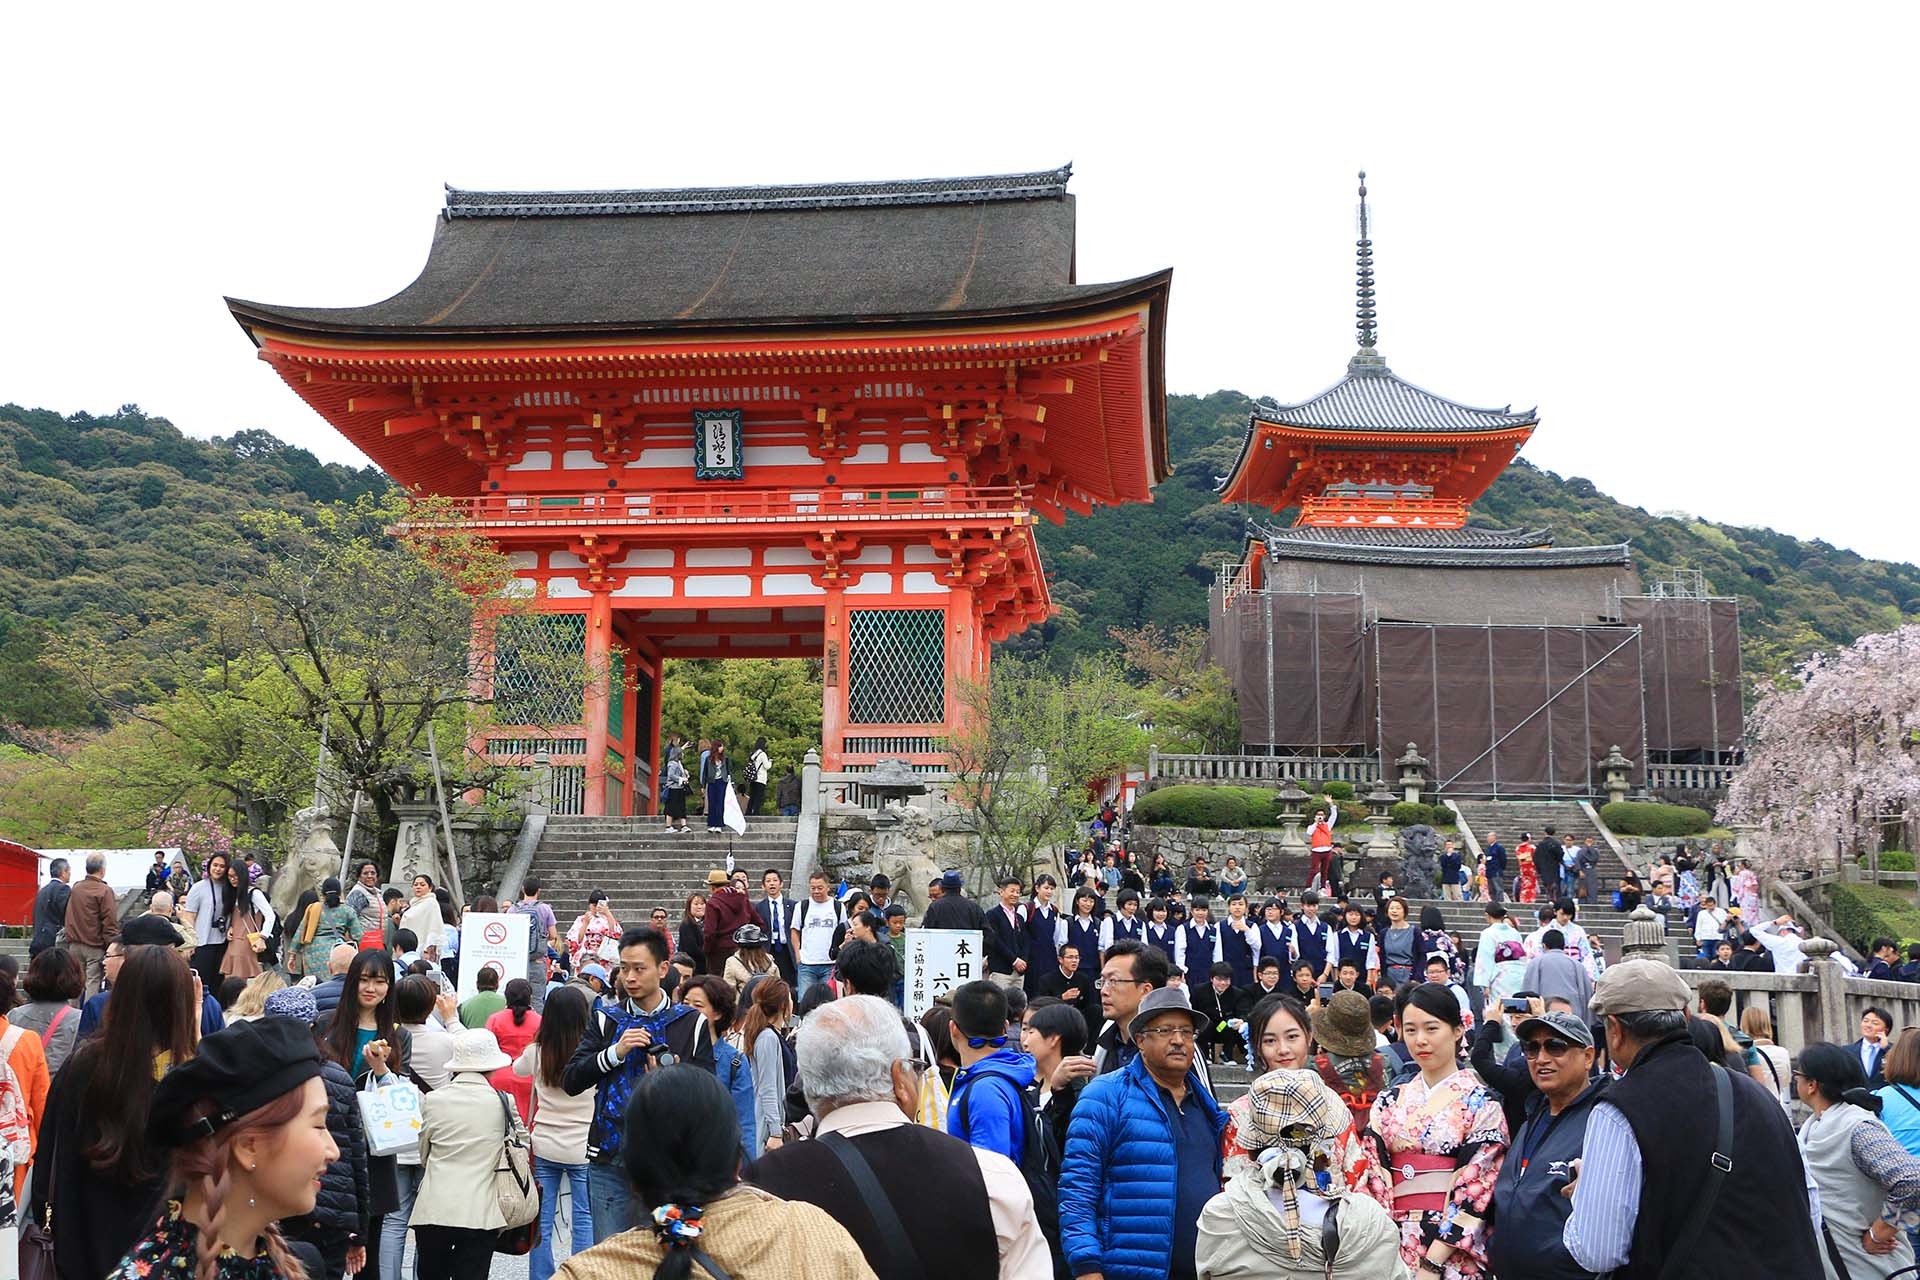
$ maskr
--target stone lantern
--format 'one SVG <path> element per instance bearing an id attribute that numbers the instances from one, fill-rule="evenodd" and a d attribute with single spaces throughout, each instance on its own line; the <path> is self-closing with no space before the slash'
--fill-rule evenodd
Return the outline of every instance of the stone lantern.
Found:
<path id="1" fill-rule="evenodd" d="M 1396 843 L 1388 833 L 1391 806 L 1398 801 L 1398 797 L 1386 787 L 1385 780 L 1377 778 L 1371 791 L 1364 798 L 1370 807 L 1368 821 L 1374 830 L 1366 849 L 1367 855 L 1375 857 L 1390 857 L 1397 852 Z"/>
<path id="2" fill-rule="evenodd" d="M 1648 959 L 1671 964 L 1667 940 L 1665 917 L 1642 904 L 1629 914 L 1622 933 L 1621 957 L 1623 961 L 1634 959 Z"/>
<path id="3" fill-rule="evenodd" d="M 897 807 L 904 807 L 912 796 L 927 794 L 929 788 L 906 761 L 888 758 L 877 763 L 873 769 L 859 779 L 862 790 L 875 808 L 875 825 L 896 825 L 900 820 Z"/>
<path id="4" fill-rule="evenodd" d="M 1281 805 L 1281 820 L 1284 829 L 1280 846 L 1287 851 L 1306 849 L 1306 843 L 1301 834 L 1303 819 L 1302 807 L 1310 797 L 1295 781 L 1289 779 L 1277 794 Z"/>
<path id="5" fill-rule="evenodd" d="M 1403 791 L 1404 800 L 1409 803 L 1420 803 L 1424 780 L 1424 771 L 1430 763 L 1419 754 L 1415 743 L 1409 742 L 1403 755 L 1395 762 L 1399 769 L 1399 783 Z"/>
<path id="6" fill-rule="evenodd" d="M 1623 755 L 1617 743 L 1611 747 L 1607 757 L 1597 763 L 1605 772 L 1604 784 L 1611 804 L 1625 801 L 1630 787 L 1628 774 L 1635 763 Z"/>

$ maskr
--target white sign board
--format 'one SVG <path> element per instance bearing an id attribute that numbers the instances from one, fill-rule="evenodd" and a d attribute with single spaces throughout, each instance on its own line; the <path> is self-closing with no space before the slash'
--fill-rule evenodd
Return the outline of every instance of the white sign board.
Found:
<path id="1" fill-rule="evenodd" d="M 909 1017 L 918 1020 L 934 1003 L 937 998 L 958 986 L 985 976 L 982 932 L 975 930 L 910 929 L 906 930 L 905 1010 Z"/>
<path id="2" fill-rule="evenodd" d="M 524 913 L 469 913 L 462 918 L 456 997 L 462 1003 L 478 993 L 477 976 L 484 969 L 492 969 L 500 976 L 497 989 L 503 992 L 509 980 L 527 977 L 529 965 L 528 955 L 532 917 Z"/>

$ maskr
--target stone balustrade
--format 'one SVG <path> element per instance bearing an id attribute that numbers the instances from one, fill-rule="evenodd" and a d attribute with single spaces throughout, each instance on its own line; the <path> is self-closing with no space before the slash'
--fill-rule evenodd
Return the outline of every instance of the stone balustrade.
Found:
<path id="1" fill-rule="evenodd" d="M 1377 778 L 1387 776 L 1379 759 L 1372 756 L 1274 756 L 1162 753 L 1155 747 L 1149 752 L 1148 777 L 1154 780 L 1280 785 L 1286 782 L 1347 781 L 1359 787 L 1370 785 Z"/>

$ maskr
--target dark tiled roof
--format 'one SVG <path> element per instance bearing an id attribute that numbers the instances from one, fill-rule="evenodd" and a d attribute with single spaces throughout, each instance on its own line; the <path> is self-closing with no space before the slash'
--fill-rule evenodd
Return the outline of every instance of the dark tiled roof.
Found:
<path id="1" fill-rule="evenodd" d="M 1537 424 L 1537 410 L 1475 408 L 1446 399 L 1401 379 L 1374 358 L 1370 361 L 1364 354 L 1351 362 L 1347 376 L 1320 394 L 1296 404 L 1280 405 L 1269 399 L 1259 402 L 1251 416 L 1250 426 L 1262 422 L 1313 428 L 1370 431 L 1443 433 L 1498 430 Z"/>
<path id="2" fill-rule="evenodd" d="M 1526 547 L 1458 547 L 1383 545 L 1378 543 L 1336 542 L 1290 537 L 1292 530 L 1266 538 L 1268 555 L 1274 559 L 1441 568 L 1539 568 L 1632 565 L 1630 543 L 1577 547 L 1530 546 Z"/>
<path id="3" fill-rule="evenodd" d="M 556 334 L 980 318 L 1060 312 L 1165 293 L 1165 273 L 1109 285 L 1079 285 L 1074 278 L 1075 208 L 1064 170 L 976 179 L 648 192 L 491 193 L 450 191 L 426 264 L 415 282 L 387 300 L 358 308 L 301 308 L 228 300 L 240 322 L 307 332 L 405 338 L 469 333 Z"/>
<path id="4" fill-rule="evenodd" d="M 445 213 L 447 218 L 576 216 L 707 213 L 965 203 L 1063 197 L 1072 171 L 1070 165 L 1052 171 L 978 177 L 711 188 L 557 192 L 482 192 L 448 188 Z"/>
<path id="5" fill-rule="evenodd" d="M 1513 549 L 1551 547 L 1552 537 L 1549 529 L 1497 529 L 1480 526 L 1469 526 L 1451 529 L 1383 526 L 1300 526 L 1284 527 L 1266 526 L 1261 536 L 1268 540 L 1380 547 L 1388 546 L 1463 549 Z"/>

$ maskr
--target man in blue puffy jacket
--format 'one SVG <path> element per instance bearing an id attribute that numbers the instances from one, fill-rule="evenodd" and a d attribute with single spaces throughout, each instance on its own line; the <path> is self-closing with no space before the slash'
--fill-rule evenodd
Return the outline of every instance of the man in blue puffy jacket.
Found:
<path id="1" fill-rule="evenodd" d="M 1018 1165 L 1023 1155 L 1026 1107 L 1024 1091 L 1035 1079 L 1035 1059 L 1017 1048 L 1018 1039 L 1009 1035 L 1005 990 L 992 981 L 980 980 L 957 987 L 953 993 L 951 1038 L 962 1065 L 954 1080 L 947 1115 L 948 1133 L 981 1149 L 997 1152 Z"/>
<path id="2" fill-rule="evenodd" d="M 1220 1187 L 1221 1137 L 1228 1119 L 1196 1069 L 1196 1045 L 1201 1023 L 1182 989 L 1154 989 L 1142 1001 L 1128 1028 L 1139 1054 L 1122 1069 L 1096 1078 L 1082 1093 L 1069 1128 L 1059 1182 L 1059 1214 L 1062 1244 L 1069 1272 L 1079 1280 L 1191 1280 L 1196 1275 L 1195 1248 L 1200 1211 Z"/>

